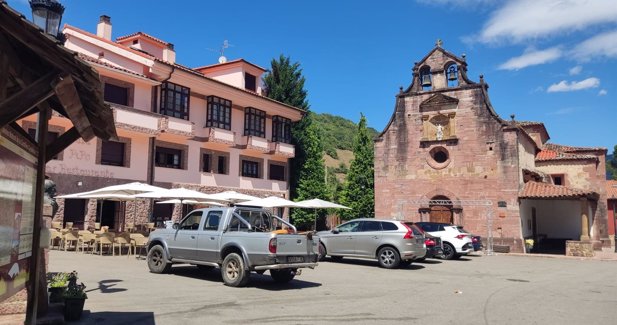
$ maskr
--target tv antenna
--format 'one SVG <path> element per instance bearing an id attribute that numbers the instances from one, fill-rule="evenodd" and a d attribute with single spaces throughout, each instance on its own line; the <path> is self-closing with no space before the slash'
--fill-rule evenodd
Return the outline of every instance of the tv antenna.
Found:
<path id="1" fill-rule="evenodd" d="M 218 61 L 219 63 L 223 63 L 227 62 L 227 58 L 224 55 L 225 49 L 226 49 L 233 46 L 234 45 L 230 44 L 228 40 L 224 40 L 222 46 L 221 44 L 220 50 L 216 50 L 214 49 L 208 48 L 209 51 L 215 52 L 219 52 L 220 54 Z"/>

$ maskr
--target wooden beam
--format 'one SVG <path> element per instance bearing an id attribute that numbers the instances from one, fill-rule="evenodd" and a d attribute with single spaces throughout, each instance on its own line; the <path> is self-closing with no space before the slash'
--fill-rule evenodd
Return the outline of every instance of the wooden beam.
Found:
<path id="1" fill-rule="evenodd" d="M 67 115 L 85 142 L 91 140 L 94 136 L 93 130 L 83 107 L 78 93 L 71 75 L 64 75 L 52 83 L 55 92 Z"/>
<path id="2" fill-rule="evenodd" d="M 0 75 L 0 101 L 2 101 L 6 99 L 8 90 L 9 78 L 8 67 L 9 69 L 9 60 L 8 56 L 3 53 L 0 57 L 0 72 L 2 72 Z"/>
<path id="3" fill-rule="evenodd" d="M 81 137 L 79 132 L 74 126 L 72 128 L 65 132 L 52 143 L 47 145 L 46 156 L 46 162 L 49 162 L 53 157 L 57 155 L 64 150 Z"/>
<path id="4" fill-rule="evenodd" d="M 54 94 L 51 84 L 57 76 L 57 71 L 51 71 L 28 86 L 0 103 L 0 128 L 16 120 L 32 108 L 38 105 L 46 100 Z"/>

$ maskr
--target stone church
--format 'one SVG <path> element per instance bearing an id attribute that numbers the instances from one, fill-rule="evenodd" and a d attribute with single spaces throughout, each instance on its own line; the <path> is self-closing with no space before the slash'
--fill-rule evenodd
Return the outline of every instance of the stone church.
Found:
<path id="1" fill-rule="evenodd" d="M 514 252 L 523 252 L 525 239 L 534 239 L 534 251 L 548 250 L 565 252 L 567 245 L 581 245 L 595 249 L 611 245 L 607 230 L 607 216 L 605 180 L 605 148 L 574 147 L 548 143 L 549 133 L 542 122 L 517 121 L 513 114 L 510 119 L 502 119 L 492 107 L 488 94 L 488 85 L 481 75 L 476 83 L 468 78 L 465 56 L 457 56 L 443 49 L 439 40 L 437 45 L 413 67 L 413 81 L 407 89 L 400 88 L 391 119 L 383 131 L 375 140 L 375 214 L 377 218 L 394 218 L 404 220 L 446 222 L 461 225 L 471 233 L 482 236 L 486 242 L 489 235 L 496 246 Z"/>

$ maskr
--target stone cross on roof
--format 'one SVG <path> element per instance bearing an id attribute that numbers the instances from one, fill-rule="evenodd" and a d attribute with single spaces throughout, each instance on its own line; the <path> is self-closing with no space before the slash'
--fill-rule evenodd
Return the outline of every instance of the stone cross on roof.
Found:
<path id="1" fill-rule="evenodd" d="M 434 44 L 438 47 L 442 47 L 443 43 L 444 42 L 440 39 L 437 39 L 436 44 Z"/>

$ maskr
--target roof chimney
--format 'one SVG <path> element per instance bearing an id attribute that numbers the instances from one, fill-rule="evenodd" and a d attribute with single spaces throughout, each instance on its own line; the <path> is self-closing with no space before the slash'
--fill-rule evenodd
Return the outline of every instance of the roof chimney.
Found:
<path id="1" fill-rule="evenodd" d="M 171 64 L 175 64 L 176 55 L 173 44 L 169 43 L 163 50 L 163 60 Z"/>
<path id="2" fill-rule="evenodd" d="M 112 28 L 111 19 L 109 16 L 105 15 L 101 15 L 100 18 L 99 22 L 97 25 L 97 36 L 108 40 L 111 40 L 112 32 Z"/>

